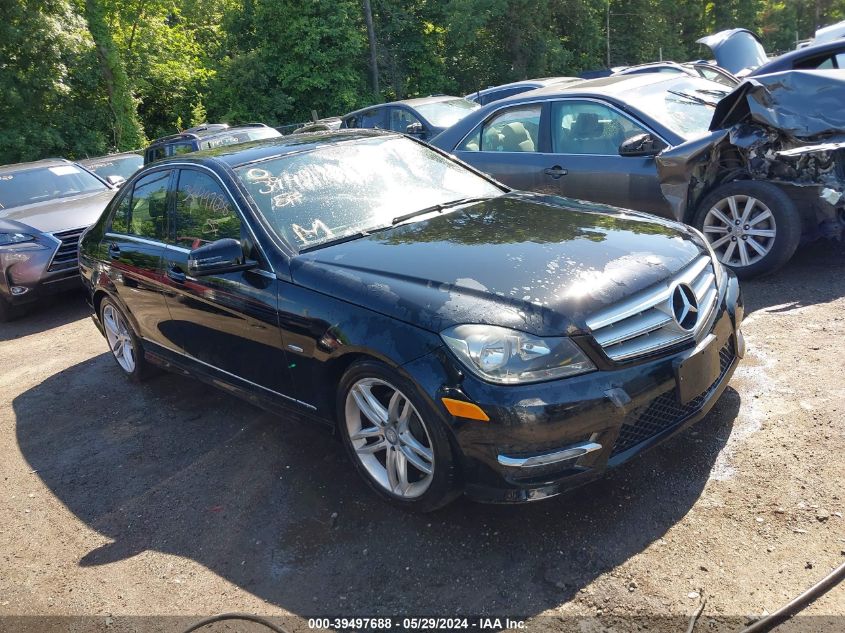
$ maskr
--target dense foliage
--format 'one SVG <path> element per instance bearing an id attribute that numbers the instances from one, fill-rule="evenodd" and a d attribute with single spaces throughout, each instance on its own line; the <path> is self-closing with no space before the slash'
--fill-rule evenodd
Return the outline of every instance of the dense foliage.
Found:
<path id="1" fill-rule="evenodd" d="M 0 164 L 57 155 L 76 157 L 135 147 L 149 139 L 204 121 L 262 121 L 275 126 L 307 120 L 315 110 L 320 116 L 340 114 L 371 102 L 434 93 L 463 94 L 486 86 L 529 77 L 576 74 L 585 70 L 664 59 L 686 60 L 709 56 L 694 40 L 705 34 L 742 25 L 759 33 L 769 53 L 793 49 L 797 38 L 810 38 L 817 27 L 845 19 L 845 0 L 369 0 L 138 0 L 10 0 L 0 4 Z M 379 91 L 374 95 L 365 9 L 369 3 L 374 28 Z"/>

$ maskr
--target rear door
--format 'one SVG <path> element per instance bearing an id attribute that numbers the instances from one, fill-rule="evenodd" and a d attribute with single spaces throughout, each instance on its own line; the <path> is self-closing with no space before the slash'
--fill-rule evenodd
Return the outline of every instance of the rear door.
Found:
<path id="1" fill-rule="evenodd" d="M 199 168 L 181 168 L 177 174 L 172 213 L 171 243 L 165 249 L 163 260 L 167 303 L 171 318 L 170 327 L 179 332 L 181 352 L 202 363 L 281 395 L 293 393 L 291 379 L 278 322 L 278 280 L 257 245 L 232 197 L 215 174 Z M 259 262 L 259 266 L 253 270 L 194 277 L 188 273 L 188 256 L 193 249 L 223 237 L 240 240 L 247 258 Z"/>
<path id="2" fill-rule="evenodd" d="M 619 146 L 627 139 L 639 134 L 650 133 L 659 137 L 641 124 L 609 104 L 592 100 L 569 99 L 555 101 L 550 104 L 550 120 L 551 152 L 544 167 L 544 190 L 555 188 L 560 195 L 649 212 L 669 217 L 672 211 L 661 193 L 654 157 L 619 156 Z"/>
<path id="3" fill-rule="evenodd" d="M 136 324 L 141 337 L 167 347 L 173 347 L 174 343 L 162 326 L 169 318 L 163 292 L 163 257 L 167 230 L 166 209 L 168 201 L 168 190 L 173 171 L 168 169 L 152 171 L 136 181 L 133 187 L 124 193 L 114 212 L 104 240 L 108 267 L 108 273 L 119 299 Z"/>
<path id="4" fill-rule="evenodd" d="M 515 106 L 497 111 L 462 140 L 453 152 L 457 157 L 513 188 L 534 191 L 556 192 L 556 184 L 548 181 L 543 172 L 550 159 L 545 153 L 547 149 L 545 141 L 548 137 L 544 113 L 546 106 L 542 103 L 536 102 Z"/>

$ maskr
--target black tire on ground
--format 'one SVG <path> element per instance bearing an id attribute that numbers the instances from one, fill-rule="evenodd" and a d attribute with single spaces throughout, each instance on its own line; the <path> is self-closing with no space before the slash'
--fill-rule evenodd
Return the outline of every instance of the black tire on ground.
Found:
<path id="1" fill-rule="evenodd" d="M 101 322 L 105 328 L 104 312 L 108 306 L 116 311 L 126 326 L 134 351 L 134 370 L 128 371 L 120 363 L 114 353 L 110 350 L 112 357 L 122 372 L 130 381 L 138 383 L 143 381 L 155 373 L 156 369 L 146 361 L 142 345 L 140 339 L 135 332 L 133 328 L 132 323 L 127 317 L 123 310 L 111 298 L 104 298 L 101 302 L 99 308 L 99 316 Z M 107 346 L 109 346 L 108 338 L 106 337 Z"/>
<path id="2" fill-rule="evenodd" d="M 354 466 L 374 492 L 395 506 L 417 512 L 432 512 L 445 506 L 462 493 L 458 465 L 443 422 L 424 398 L 420 396 L 417 386 L 383 363 L 373 360 L 362 360 L 352 364 L 343 376 L 339 384 L 336 404 L 338 429 L 341 439 Z M 346 402 L 351 388 L 361 380 L 372 378 L 383 381 L 401 392 L 416 409 L 431 441 L 434 464 L 432 480 L 425 492 L 413 499 L 404 498 L 386 489 L 369 473 L 356 452 L 351 439 L 346 417 Z"/>
<path id="3" fill-rule="evenodd" d="M 743 204 L 743 199 L 753 198 L 765 205 L 771 213 L 775 234 L 773 238 L 754 238 L 765 240 L 769 251 L 762 257 L 748 245 L 747 252 L 757 259 L 745 265 L 735 261 L 728 263 L 724 258 L 727 246 L 721 245 L 715 249 L 721 261 L 727 265 L 743 280 L 774 272 L 790 260 L 800 242 L 802 231 L 801 217 L 795 204 L 783 189 L 770 183 L 747 180 L 728 183 L 717 188 L 711 192 L 701 201 L 693 217 L 692 224 L 705 235 L 712 244 L 727 235 L 707 231 L 705 225 L 709 210 L 726 204 L 728 199 L 735 196 L 739 197 L 739 204 Z M 750 226 L 752 230 L 760 227 L 766 230 L 772 230 L 769 220 L 763 220 L 757 225 Z M 734 248 L 730 260 L 736 259 L 738 250 Z"/>

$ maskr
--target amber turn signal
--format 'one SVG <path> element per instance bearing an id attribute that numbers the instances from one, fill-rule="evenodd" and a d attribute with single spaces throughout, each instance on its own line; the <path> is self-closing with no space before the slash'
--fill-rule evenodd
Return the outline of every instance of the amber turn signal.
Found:
<path id="1" fill-rule="evenodd" d="M 442 401 L 447 410 L 454 416 L 459 417 L 483 421 L 489 421 L 489 418 L 483 410 L 475 404 L 467 402 L 443 397 Z"/>

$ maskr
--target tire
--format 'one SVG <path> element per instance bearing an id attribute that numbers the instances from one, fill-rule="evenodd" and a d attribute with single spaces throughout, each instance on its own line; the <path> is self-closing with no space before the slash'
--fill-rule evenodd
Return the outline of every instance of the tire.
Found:
<path id="1" fill-rule="evenodd" d="M 100 319 L 106 334 L 106 339 L 113 358 L 125 376 L 132 382 L 140 382 L 146 379 L 154 370 L 145 359 L 142 345 L 139 338 L 134 331 L 130 321 L 118 305 L 111 298 L 104 298 L 100 305 Z"/>
<path id="2" fill-rule="evenodd" d="M 351 460 L 368 485 L 382 498 L 403 509 L 421 512 L 431 512 L 445 506 L 461 493 L 456 460 L 443 422 L 420 395 L 415 385 L 381 362 L 366 360 L 352 364 L 340 381 L 337 398 L 337 416 L 339 432 Z M 404 468 L 405 478 L 397 468 Z"/>
<path id="3" fill-rule="evenodd" d="M 781 188 L 769 183 L 754 181 L 735 181 L 716 188 L 703 199 L 694 215 L 692 224 L 703 233 L 724 265 L 728 266 L 742 279 L 748 279 L 776 271 L 792 257 L 800 241 L 802 231 L 801 218 L 794 202 Z"/>

